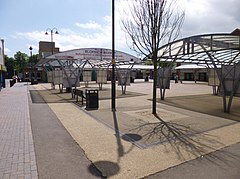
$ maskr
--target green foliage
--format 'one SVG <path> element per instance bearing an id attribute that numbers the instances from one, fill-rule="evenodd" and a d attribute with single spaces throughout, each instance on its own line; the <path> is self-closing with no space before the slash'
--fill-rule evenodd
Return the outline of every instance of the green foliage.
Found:
<path id="1" fill-rule="evenodd" d="M 36 64 L 37 63 L 38 55 L 36 54 L 31 57 L 30 57 L 26 54 L 19 51 L 14 55 L 14 58 L 10 57 L 9 57 L 5 55 L 5 65 L 7 68 L 7 78 L 11 78 L 15 75 L 13 74 L 17 75 L 18 73 L 22 73 L 24 68 L 30 67 Z M 14 72 L 15 69 L 15 74 Z"/>
<path id="2" fill-rule="evenodd" d="M 34 54 L 36 55 L 32 55 L 32 57 L 29 57 L 28 63 L 31 65 L 35 65 L 38 61 L 38 54 Z"/>
<path id="3" fill-rule="evenodd" d="M 6 78 L 12 78 L 12 77 L 14 74 L 14 58 L 10 57 L 9 57 L 6 55 L 4 56 L 5 60 L 5 65 L 7 69 L 7 74 Z"/>
<path id="4" fill-rule="evenodd" d="M 14 69 L 16 69 L 17 74 L 18 73 L 22 73 L 23 69 L 27 67 L 27 62 L 28 64 L 29 59 L 28 55 L 19 51 L 14 55 L 15 60 Z"/>

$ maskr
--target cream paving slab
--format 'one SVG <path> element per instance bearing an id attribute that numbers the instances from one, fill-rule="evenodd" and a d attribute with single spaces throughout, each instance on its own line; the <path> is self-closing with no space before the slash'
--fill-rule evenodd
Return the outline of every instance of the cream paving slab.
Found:
<path id="1" fill-rule="evenodd" d="M 174 149 L 169 143 L 158 145 L 143 150 L 138 148 L 132 144 L 123 140 L 112 130 L 101 123 L 100 123 L 88 115 L 82 110 L 77 107 L 73 104 L 48 104 L 71 135 L 85 152 L 87 156 L 105 176 L 109 176 L 109 178 L 140 178 L 166 169 L 180 164 L 187 161 L 194 159 L 203 155 L 236 143 L 240 141 L 240 124 L 236 123 L 231 125 L 206 132 L 203 134 L 209 138 L 205 141 L 200 134 L 191 138 L 197 141 L 201 141 L 202 145 L 208 146 L 201 155 L 191 153 L 191 152 L 184 150 L 184 147 L 179 146 L 178 150 L 182 157 Z M 100 161 L 111 162 L 121 169 L 116 173 L 111 173 L 111 170 L 116 166 L 110 166 L 98 165 Z M 212 142 L 217 141 L 219 142 Z"/>
<path id="2" fill-rule="evenodd" d="M 200 156 L 239 142 L 240 138 L 240 127 L 239 123 L 230 123 L 225 126 L 226 121 L 221 118 L 217 123 L 222 123 L 222 125 L 206 132 L 190 137 L 195 141 L 199 141 L 200 147 L 205 146 L 204 150 L 200 153 L 194 153 L 190 148 L 179 145 L 174 145 L 169 143 L 165 143 L 160 145 L 155 145 L 146 149 L 141 149 L 132 144 L 121 139 L 118 133 L 104 125 L 85 113 L 84 110 L 70 103 L 50 103 L 49 106 L 58 117 L 65 127 L 76 141 L 86 153 L 87 156 L 105 176 L 109 176 L 109 178 L 140 178 L 166 169 L 196 158 Z M 147 99 L 151 99 L 151 94 L 148 95 L 128 98 L 117 99 L 117 106 L 123 110 L 135 105 L 137 107 L 132 111 L 136 111 L 139 106 L 141 110 L 144 106 L 151 105 L 151 101 Z M 171 113 L 178 113 L 183 116 L 196 115 L 199 119 L 202 118 L 207 121 L 208 118 L 214 118 L 208 115 L 176 108 L 162 104 L 157 104 L 158 108 L 164 109 Z M 110 109 L 111 100 L 100 100 L 100 110 Z M 176 91 L 178 91 L 178 95 L 182 94 L 179 86 L 175 86 Z M 203 92 L 196 84 L 196 88 L 200 91 L 198 93 Z M 209 121 L 214 123 L 214 120 Z M 207 88 L 202 85 L 201 87 Z M 118 120 L 122 120 L 119 117 Z"/>
<path id="3" fill-rule="evenodd" d="M 147 109 L 143 110 L 139 110 L 123 112 L 124 113 L 147 122 L 158 122 L 159 120 L 155 119 L 157 118 L 150 113 L 152 113 L 151 109 Z M 159 114 L 160 113 L 162 119 L 163 117 L 164 121 L 168 121 L 178 119 L 185 118 L 189 116 L 181 114 L 178 113 L 163 109 L 157 109 L 157 113 Z"/>

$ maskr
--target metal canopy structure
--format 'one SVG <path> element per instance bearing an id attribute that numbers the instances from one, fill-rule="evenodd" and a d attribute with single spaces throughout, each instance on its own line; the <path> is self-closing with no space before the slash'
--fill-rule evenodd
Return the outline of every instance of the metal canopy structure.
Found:
<path id="1" fill-rule="evenodd" d="M 173 42 L 163 46 L 158 50 L 158 55 L 161 61 L 173 61 L 181 63 L 209 64 L 224 65 L 231 65 L 239 62 L 240 58 L 239 52 L 240 46 L 240 35 L 224 34 L 209 34 L 207 35 L 200 35 L 184 38 Z"/>
<path id="2" fill-rule="evenodd" d="M 65 82 L 67 81 L 64 86 L 69 88 L 76 87 L 79 80 L 80 75 L 83 74 L 84 70 L 88 70 L 92 69 L 97 70 L 103 69 L 107 70 L 111 70 L 112 60 L 112 50 L 108 49 L 98 48 L 82 48 L 80 49 L 70 50 L 58 53 L 51 55 L 39 60 L 35 67 L 43 67 L 47 71 L 62 70 L 63 74 L 66 78 Z M 141 62 L 141 59 L 129 54 L 119 51 L 115 51 L 115 68 L 122 69 L 123 67 L 129 70 L 137 63 Z M 53 82 L 53 87 L 55 86 Z M 75 78 L 75 81 L 72 79 Z"/>
<path id="3" fill-rule="evenodd" d="M 158 60 L 165 62 L 187 63 L 191 63 L 199 65 L 205 65 L 209 68 L 214 68 L 220 81 L 220 85 L 221 93 L 223 96 L 223 102 L 224 112 L 230 112 L 231 105 L 233 97 L 240 91 L 240 62 L 240 36 L 239 29 L 236 29 L 235 31 L 229 34 L 225 33 L 217 34 L 210 34 L 198 35 L 185 38 L 181 39 L 165 45 L 161 47 L 158 51 Z M 227 104 L 227 96 L 229 96 L 229 100 Z"/>
<path id="4" fill-rule="evenodd" d="M 190 64 L 186 64 L 182 65 L 175 67 L 175 70 L 180 70 L 191 69 L 195 70 L 196 69 L 204 69 L 208 68 L 204 65 Z"/>

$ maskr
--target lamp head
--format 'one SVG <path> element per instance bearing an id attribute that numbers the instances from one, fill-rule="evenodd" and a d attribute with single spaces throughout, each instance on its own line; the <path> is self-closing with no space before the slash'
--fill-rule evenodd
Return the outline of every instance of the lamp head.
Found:
<path id="1" fill-rule="evenodd" d="M 46 30 L 45 35 L 48 35 L 48 32 Z"/>

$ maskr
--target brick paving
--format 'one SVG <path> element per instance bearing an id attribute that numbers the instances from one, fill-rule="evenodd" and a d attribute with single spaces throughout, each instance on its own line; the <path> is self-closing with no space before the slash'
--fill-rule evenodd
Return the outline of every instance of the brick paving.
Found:
<path id="1" fill-rule="evenodd" d="M 28 100 L 27 85 L 23 83 L 17 83 L 13 86 L 15 87 L 3 89 L 0 93 L 0 179 L 14 178 L 18 179 L 22 178 L 27 179 L 37 179 L 38 177 L 37 167 L 33 141 L 31 125 L 30 120 Z"/>

